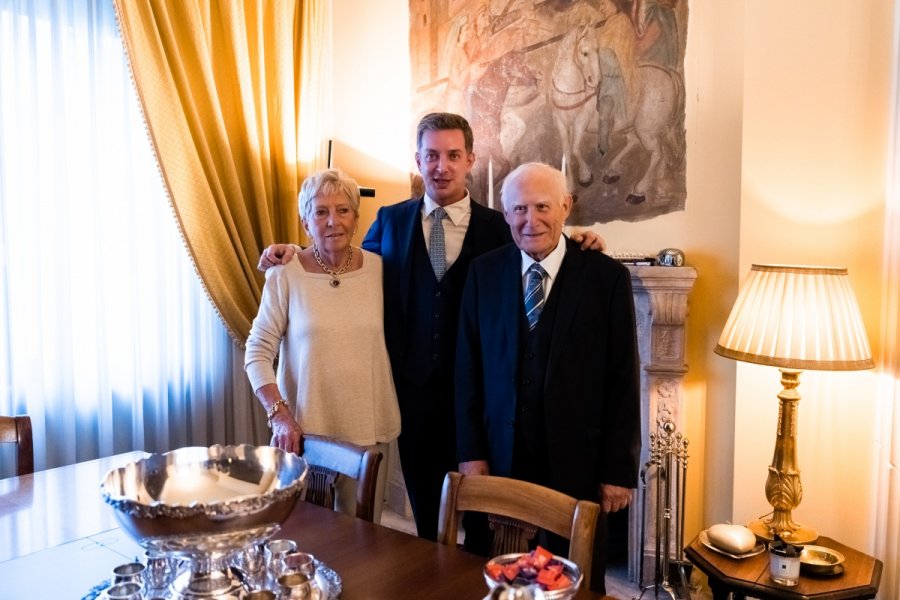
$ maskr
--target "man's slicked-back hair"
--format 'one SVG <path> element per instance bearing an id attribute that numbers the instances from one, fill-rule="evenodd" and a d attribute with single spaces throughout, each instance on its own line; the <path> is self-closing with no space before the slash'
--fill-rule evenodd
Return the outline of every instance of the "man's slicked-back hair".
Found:
<path id="1" fill-rule="evenodd" d="M 456 130 L 461 130 L 464 136 L 465 148 L 468 153 L 473 153 L 474 137 L 471 127 L 468 122 L 463 116 L 454 113 L 438 112 L 426 114 L 419 122 L 417 129 L 417 150 L 421 149 L 423 135 L 427 131 Z"/>

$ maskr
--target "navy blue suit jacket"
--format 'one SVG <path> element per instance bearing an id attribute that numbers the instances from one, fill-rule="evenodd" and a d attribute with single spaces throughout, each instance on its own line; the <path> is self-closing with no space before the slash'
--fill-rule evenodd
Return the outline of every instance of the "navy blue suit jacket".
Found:
<path id="1" fill-rule="evenodd" d="M 412 284 L 412 252 L 416 227 L 421 230 L 423 198 L 405 201 L 380 208 L 362 244 L 363 248 L 382 256 L 386 345 L 396 376 L 400 373 L 407 347 L 407 323 L 410 318 L 409 293 Z M 501 213 L 483 206 L 472 200 L 471 205 L 471 216 L 461 253 L 457 260 L 462 267 L 474 258 L 513 241 L 509 229 Z M 458 307 L 453 307 L 451 318 L 456 318 Z"/>
<path id="2" fill-rule="evenodd" d="M 600 252 L 581 252 L 573 241 L 567 239 L 567 251 L 551 293 L 557 303 L 545 374 L 544 423 L 552 487 L 577 498 L 596 499 L 600 482 L 633 488 L 637 485 L 640 444 L 640 398 L 639 369 L 631 279 L 627 268 Z M 513 462 L 523 303 L 520 250 L 512 244 L 472 261 L 463 297 L 457 343 L 456 376 L 457 446 L 459 461 L 487 460 L 493 475 L 510 476 Z"/>

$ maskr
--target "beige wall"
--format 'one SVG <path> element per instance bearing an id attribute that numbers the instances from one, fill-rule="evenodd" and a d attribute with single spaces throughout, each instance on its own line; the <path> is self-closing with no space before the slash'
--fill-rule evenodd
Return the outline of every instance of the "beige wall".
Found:
<path id="1" fill-rule="evenodd" d="M 746 521 L 769 509 L 762 490 L 773 445 L 778 371 L 736 364 L 711 352 L 751 261 L 838 263 L 849 267 L 872 340 L 877 337 L 881 239 L 891 7 L 890 0 L 851 2 L 832 0 L 692 0 L 686 62 L 688 165 L 687 210 L 642 223 L 598 225 L 612 249 L 653 251 L 670 246 L 680 247 L 700 275 L 693 293 L 688 328 L 688 374 L 686 380 L 686 434 L 691 442 L 687 534 L 723 520 Z M 378 192 L 375 201 L 364 199 L 362 233 L 374 217 L 374 207 L 406 198 L 413 146 L 409 113 L 408 0 L 334 1 L 334 115 L 335 163 Z M 828 533 L 864 548 L 870 543 L 873 505 L 867 492 L 859 516 L 850 522 L 839 521 L 836 506 L 855 505 L 860 490 L 872 489 L 872 446 L 875 404 L 874 376 L 862 374 L 830 376 L 806 373 L 801 387 L 800 460 L 807 497 L 797 514 Z"/>

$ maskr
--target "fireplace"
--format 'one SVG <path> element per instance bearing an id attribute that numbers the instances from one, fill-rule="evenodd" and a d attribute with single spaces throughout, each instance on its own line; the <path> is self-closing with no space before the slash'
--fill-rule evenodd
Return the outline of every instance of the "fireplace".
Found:
<path id="1" fill-rule="evenodd" d="M 685 362 L 685 324 L 688 313 L 688 296 L 697 277 L 696 269 L 688 267 L 629 266 L 632 278 L 641 369 L 642 464 L 647 461 L 650 432 L 662 433 L 662 425 L 667 422 L 673 423 L 678 431 L 683 432 L 682 384 L 688 368 Z M 648 494 L 646 505 L 640 487 L 629 512 L 628 539 L 628 577 L 636 582 L 642 555 L 652 555 L 654 550 L 650 541 L 654 539 L 656 527 L 653 517 L 656 513 L 655 496 Z M 642 548 L 640 525 L 642 508 L 647 511 L 646 534 L 647 546 Z M 653 489 L 648 480 L 647 490 Z"/>

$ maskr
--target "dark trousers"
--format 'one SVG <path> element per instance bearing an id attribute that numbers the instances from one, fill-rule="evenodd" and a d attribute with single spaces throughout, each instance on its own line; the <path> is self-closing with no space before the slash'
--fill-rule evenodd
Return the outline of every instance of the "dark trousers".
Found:
<path id="1" fill-rule="evenodd" d="M 398 442 L 402 470 L 419 537 L 436 541 L 442 485 L 447 472 L 459 468 L 456 457 L 454 395 L 452 379 L 448 377 L 433 376 L 421 386 L 399 376 L 395 382 L 401 414 L 402 427 Z"/>
<path id="2" fill-rule="evenodd" d="M 554 489 L 549 475 L 552 468 L 547 459 L 547 454 L 543 449 L 545 444 L 537 444 L 536 450 L 529 451 L 522 435 L 518 435 L 513 460 L 513 477 Z M 605 578 L 607 556 L 608 530 L 607 514 L 602 512 L 598 516 L 593 548 L 591 570 L 591 580 L 587 583 L 591 592 L 606 595 Z M 532 548 L 539 544 L 556 555 L 569 556 L 569 540 L 546 530 L 540 530 L 532 544 Z M 599 488 L 596 497 L 588 499 L 599 503 Z"/>

